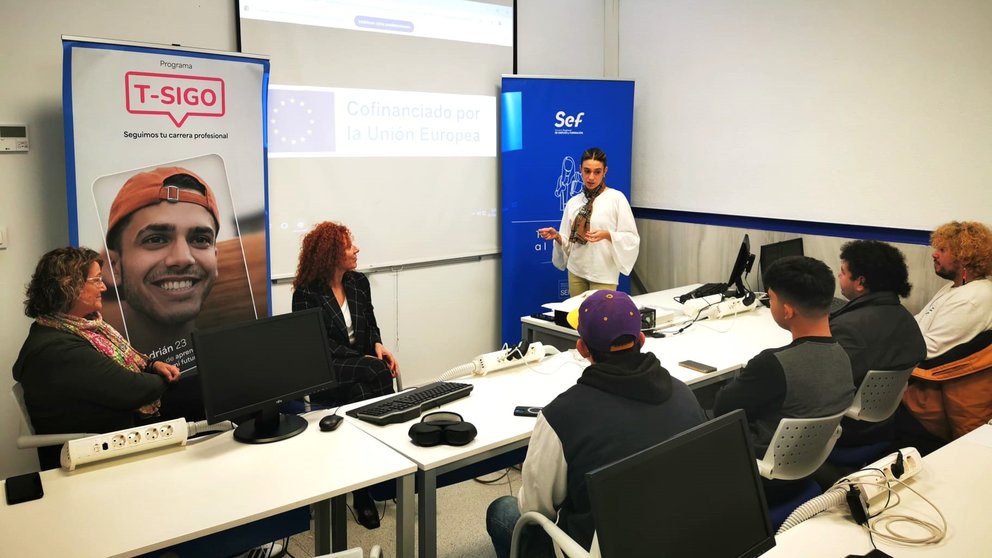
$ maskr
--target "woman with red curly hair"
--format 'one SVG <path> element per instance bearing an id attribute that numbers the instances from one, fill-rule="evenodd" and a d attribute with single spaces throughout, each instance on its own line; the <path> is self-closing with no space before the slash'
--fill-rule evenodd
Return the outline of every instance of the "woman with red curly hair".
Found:
<path id="1" fill-rule="evenodd" d="M 333 405 L 344 404 L 392 393 L 392 379 L 399 372 L 399 366 L 391 352 L 382 344 L 380 332 L 374 315 L 369 280 L 364 274 L 356 271 L 359 248 L 353 241 L 350 230 L 341 224 L 330 222 L 322 222 L 306 235 L 302 242 L 292 301 L 292 311 L 314 308 L 322 309 L 327 333 L 327 342 L 331 352 L 339 387 L 311 398 L 316 402 Z"/>
<path id="2" fill-rule="evenodd" d="M 297 271 L 293 286 L 292 311 L 298 311 L 310 308 L 320 308 L 323 313 L 329 347 L 338 383 L 337 388 L 312 395 L 310 400 L 330 407 L 393 393 L 392 379 L 399 371 L 398 363 L 390 351 L 382 344 L 380 332 L 374 315 L 369 280 L 364 274 L 356 271 L 359 248 L 353 241 L 350 230 L 343 225 L 329 221 L 318 224 L 303 238 Z M 358 522 L 369 529 L 378 528 L 381 518 L 367 489 L 353 492 L 353 501 Z"/>

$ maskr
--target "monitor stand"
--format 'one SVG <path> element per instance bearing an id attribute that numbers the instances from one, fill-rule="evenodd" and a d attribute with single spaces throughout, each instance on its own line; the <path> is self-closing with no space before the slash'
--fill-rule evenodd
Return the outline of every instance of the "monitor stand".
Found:
<path id="1" fill-rule="evenodd" d="M 234 439 L 243 443 L 258 444 L 275 442 L 290 438 L 299 434 L 306 430 L 309 422 L 297 415 L 279 413 L 277 406 L 272 406 L 257 412 L 252 419 L 243 422 L 234 430 Z"/>

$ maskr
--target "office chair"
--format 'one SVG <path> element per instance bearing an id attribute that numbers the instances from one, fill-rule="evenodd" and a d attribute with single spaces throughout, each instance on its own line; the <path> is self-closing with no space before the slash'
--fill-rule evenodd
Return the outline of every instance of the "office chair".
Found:
<path id="1" fill-rule="evenodd" d="M 876 423 L 889 419 L 897 410 L 907 386 L 908 380 L 913 371 L 913 367 L 900 370 L 872 370 L 868 371 L 855 395 L 853 402 L 845 413 L 845 417 L 853 420 Z M 881 457 L 889 451 L 893 440 L 881 440 L 872 444 L 846 447 L 834 447 L 827 459 L 828 463 L 836 466 L 858 468 Z"/>
<path id="2" fill-rule="evenodd" d="M 841 433 L 840 422 L 845 413 L 839 413 L 830 416 L 818 418 L 782 418 L 764 455 L 758 462 L 759 474 L 766 479 L 795 480 L 809 476 L 824 462 L 834 446 Z"/>
<path id="3" fill-rule="evenodd" d="M 795 509 L 810 499 L 820 495 L 822 491 L 818 485 L 810 476 L 825 462 L 841 433 L 840 422 L 845 413 L 838 413 L 827 417 L 802 419 L 796 418 L 782 418 L 762 459 L 757 461 L 759 474 L 766 479 L 792 481 L 802 479 L 794 494 L 784 501 L 776 503 L 769 503 L 769 516 L 774 529 L 778 528 Z"/>
<path id="4" fill-rule="evenodd" d="M 51 446 L 59 446 L 70 440 L 76 439 L 92 435 L 88 433 L 46 434 L 39 435 L 34 432 L 24 399 L 23 388 L 19 382 L 15 382 L 11 389 L 11 395 L 20 413 L 19 435 L 16 439 L 16 446 L 20 449 L 34 449 Z"/>
<path id="5" fill-rule="evenodd" d="M 849 408 L 845 413 L 846 417 L 860 421 L 879 422 L 887 419 L 893 415 L 900 403 L 909 378 L 915 368 L 911 367 L 901 370 L 872 370 L 868 371 Z"/>
<path id="6" fill-rule="evenodd" d="M 597 536 L 594 531 L 591 549 L 588 551 L 575 541 L 552 521 L 538 512 L 527 512 L 522 515 L 515 525 L 512 538 L 510 554 L 510 558 L 516 558 L 520 557 L 519 538 L 525 526 L 533 524 L 539 525 L 550 537 L 554 544 L 555 553 L 558 558 L 601 558 Z"/>

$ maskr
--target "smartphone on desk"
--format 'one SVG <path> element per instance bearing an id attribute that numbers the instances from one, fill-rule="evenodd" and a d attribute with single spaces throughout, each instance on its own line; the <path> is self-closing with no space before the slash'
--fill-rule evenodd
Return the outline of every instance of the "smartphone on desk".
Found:
<path id="1" fill-rule="evenodd" d="M 703 373 L 708 373 L 716 371 L 716 368 L 713 366 L 705 364 L 692 360 L 686 360 L 679 362 L 679 366 Z"/>
<path id="2" fill-rule="evenodd" d="M 517 406 L 514 410 L 514 416 L 536 417 L 539 413 L 543 407 L 539 406 Z"/>
<path id="3" fill-rule="evenodd" d="M 5 489 L 6 501 L 8 505 L 13 505 L 42 498 L 44 494 L 40 477 L 39 472 L 34 472 L 5 479 Z"/>

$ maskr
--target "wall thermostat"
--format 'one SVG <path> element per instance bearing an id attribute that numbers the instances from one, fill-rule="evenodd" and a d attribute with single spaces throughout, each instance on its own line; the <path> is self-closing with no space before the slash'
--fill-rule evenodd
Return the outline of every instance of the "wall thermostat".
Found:
<path id="1" fill-rule="evenodd" d="M 0 152 L 25 152 L 29 151 L 29 145 L 26 125 L 8 124 L 0 124 Z"/>

